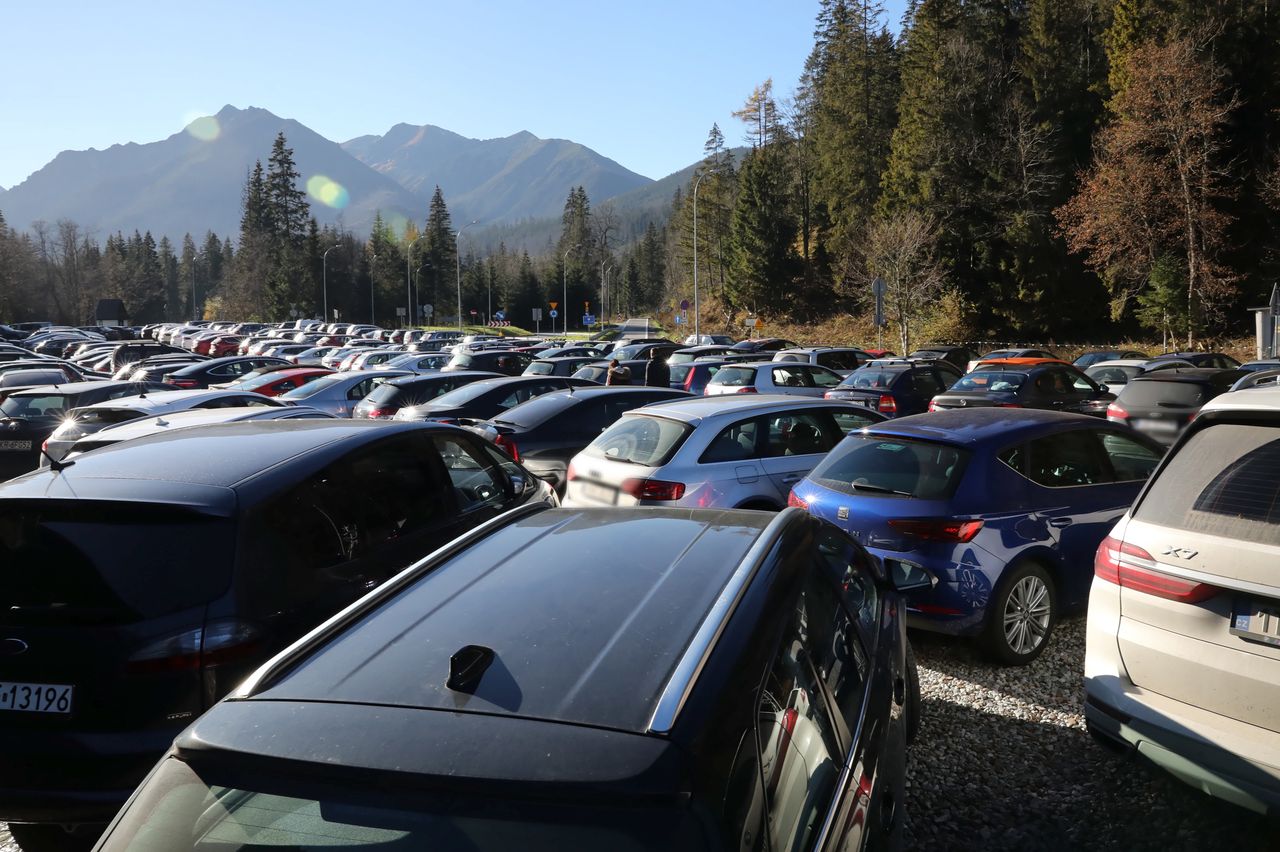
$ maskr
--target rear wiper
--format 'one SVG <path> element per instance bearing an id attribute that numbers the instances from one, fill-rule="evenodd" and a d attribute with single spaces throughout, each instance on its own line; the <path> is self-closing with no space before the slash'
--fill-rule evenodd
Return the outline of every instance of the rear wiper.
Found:
<path id="1" fill-rule="evenodd" d="M 877 493 L 882 493 L 908 497 L 914 496 L 909 492 L 903 491 L 875 485 L 853 482 L 850 486 L 856 490 L 869 491 Z"/>

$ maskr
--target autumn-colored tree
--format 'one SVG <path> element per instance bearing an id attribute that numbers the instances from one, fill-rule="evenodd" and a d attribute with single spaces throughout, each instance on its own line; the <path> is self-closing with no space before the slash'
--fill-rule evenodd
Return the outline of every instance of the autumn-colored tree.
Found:
<path id="1" fill-rule="evenodd" d="M 1112 313 L 1117 319 L 1150 284 L 1152 270 L 1162 258 L 1178 258 L 1185 295 L 1183 322 L 1190 347 L 1204 323 L 1215 319 L 1235 289 L 1234 278 L 1221 262 L 1231 218 L 1224 210 L 1238 191 L 1222 155 L 1227 122 L 1238 101 L 1227 93 L 1224 71 L 1201 53 L 1195 40 L 1184 36 L 1164 44 L 1146 43 L 1133 50 L 1128 60 L 1127 83 L 1110 104 L 1117 118 L 1099 135 L 1095 163 L 1085 175 L 1079 192 L 1057 214 L 1072 250 L 1084 254 L 1089 264 L 1107 280 L 1112 293 Z M 1162 281 L 1168 278 L 1167 264 L 1162 264 Z"/>
<path id="2" fill-rule="evenodd" d="M 862 266 L 846 279 L 858 294 L 870 293 L 872 281 L 878 278 L 885 283 L 884 303 L 885 319 L 896 327 L 902 352 L 910 352 L 913 332 L 930 312 L 947 283 L 945 269 L 938 256 L 939 226 L 932 216 L 909 208 L 877 214 L 869 223 L 862 249 Z"/>

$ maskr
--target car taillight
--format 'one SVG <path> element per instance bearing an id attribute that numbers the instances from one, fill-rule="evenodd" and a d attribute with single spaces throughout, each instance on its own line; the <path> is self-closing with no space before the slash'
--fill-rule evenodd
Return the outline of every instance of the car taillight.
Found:
<path id="1" fill-rule="evenodd" d="M 904 534 L 925 540 L 966 543 L 972 540 L 983 526 L 983 520 L 941 519 L 894 519 L 888 521 L 888 525 Z"/>
<path id="2" fill-rule="evenodd" d="M 506 452 L 514 461 L 518 462 L 521 460 L 518 448 L 515 441 L 511 436 L 499 433 L 494 440 L 494 444 L 499 448 Z"/>
<path id="3" fill-rule="evenodd" d="M 1108 420 L 1125 421 L 1129 416 L 1128 411 L 1114 402 L 1109 404 L 1106 410 L 1106 415 Z"/>
<path id="4" fill-rule="evenodd" d="M 758 393 L 757 387 L 751 386 L 744 386 L 738 388 L 734 393 Z"/>
<path id="5" fill-rule="evenodd" d="M 935 412 L 940 410 L 940 408 L 936 402 L 931 399 L 928 406 L 928 412 Z"/>
<path id="6" fill-rule="evenodd" d="M 887 394 L 882 394 L 879 399 L 877 410 L 882 413 L 889 414 L 896 414 L 897 408 L 895 398 Z"/>
<path id="7" fill-rule="evenodd" d="M 367 411 L 367 416 L 372 419 L 381 419 L 394 417 L 397 409 L 393 408 L 374 408 Z"/>
<path id="8" fill-rule="evenodd" d="M 577 473 L 575 468 L 573 464 L 569 463 L 566 473 L 566 482 L 571 482 L 577 478 Z"/>
<path id="9" fill-rule="evenodd" d="M 787 505 L 789 507 L 796 507 L 804 510 L 808 510 L 809 506 L 807 502 L 802 499 L 795 494 L 794 489 L 788 494 Z"/>
<path id="10" fill-rule="evenodd" d="M 170 377 L 166 379 L 166 382 L 182 389 L 193 389 L 198 387 L 198 382 L 194 380 L 175 378 Z"/>
<path id="11" fill-rule="evenodd" d="M 190 671 L 243 659 L 259 651 L 261 647 L 261 635 L 259 629 L 243 622 L 233 620 L 209 623 L 205 628 L 197 628 L 166 636 L 146 644 L 129 657 L 126 668 L 132 673 L 156 673 Z"/>
<path id="12" fill-rule="evenodd" d="M 1020 408 L 1023 406 L 1018 403 L 1009 403 L 995 403 L 994 407 L 1009 408 Z"/>
<path id="13" fill-rule="evenodd" d="M 1214 596 L 1220 591 L 1217 587 L 1168 574 L 1158 570 L 1156 561 L 1146 550 L 1108 535 L 1100 545 L 1095 556 L 1095 576 L 1124 588 L 1183 603 L 1198 603 Z"/>
<path id="14" fill-rule="evenodd" d="M 681 499 L 684 495 L 686 487 L 684 483 L 651 479 L 631 478 L 623 481 L 620 491 L 641 500 L 671 501 Z"/>

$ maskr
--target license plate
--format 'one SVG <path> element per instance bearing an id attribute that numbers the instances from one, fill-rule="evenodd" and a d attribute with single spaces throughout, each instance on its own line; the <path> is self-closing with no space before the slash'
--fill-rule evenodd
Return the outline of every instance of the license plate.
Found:
<path id="1" fill-rule="evenodd" d="M 8 450 L 27 451 L 31 449 L 31 441 L 0 441 L 0 450 Z"/>
<path id="2" fill-rule="evenodd" d="M 1179 429 L 1179 424 L 1172 421 L 1156 420 L 1137 420 L 1134 424 L 1134 428 L 1143 431 L 1166 434 L 1175 432 Z"/>
<path id="3" fill-rule="evenodd" d="M 602 503 L 610 505 L 616 505 L 618 497 L 618 493 L 617 489 L 605 486 L 589 483 L 583 483 L 581 486 L 583 499 L 598 503 Z"/>
<path id="4" fill-rule="evenodd" d="M 24 712 L 67 714 L 71 712 L 74 687 L 70 685 L 0 682 L 0 710 L 8 710 Z"/>
<path id="5" fill-rule="evenodd" d="M 859 400 L 859 404 L 867 408 L 874 408 L 879 400 L 873 400 L 868 398 L 866 399 Z"/>
<path id="6" fill-rule="evenodd" d="M 1280 647 L 1280 607 L 1264 605 L 1254 601 L 1245 600 L 1237 602 L 1233 610 L 1230 633 L 1254 641 Z"/>

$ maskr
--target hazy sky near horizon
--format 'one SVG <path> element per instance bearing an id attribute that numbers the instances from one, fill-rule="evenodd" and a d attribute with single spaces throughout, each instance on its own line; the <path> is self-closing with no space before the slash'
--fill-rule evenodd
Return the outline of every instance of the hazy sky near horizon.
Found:
<path id="1" fill-rule="evenodd" d="M 0 41 L 0 187 L 12 188 L 62 152 L 165 139 L 200 115 L 212 115 L 225 105 L 259 107 L 300 122 L 334 141 L 384 132 L 397 123 L 432 124 L 474 138 L 502 137 L 525 129 L 539 136 L 572 139 L 650 178 L 660 178 L 697 160 L 712 123 L 718 121 L 730 145 L 742 144 L 742 126 L 730 116 L 758 84 L 772 77 L 776 96 L 790 95 L 811 49 L 818 0 L 651 0 L 638 4 L 605 4 L 583 0 L 487 0 L 483 3 L 389 0 L 367 7 L 327 0 L 241 0 L 197 5 L 128 0 L 112 3 L 69 0 L 63 3 L 14 2 L 5 11 L 5 30 Z M 889 24 L 896 31 L 906 0 L 887 0 Z"/>

